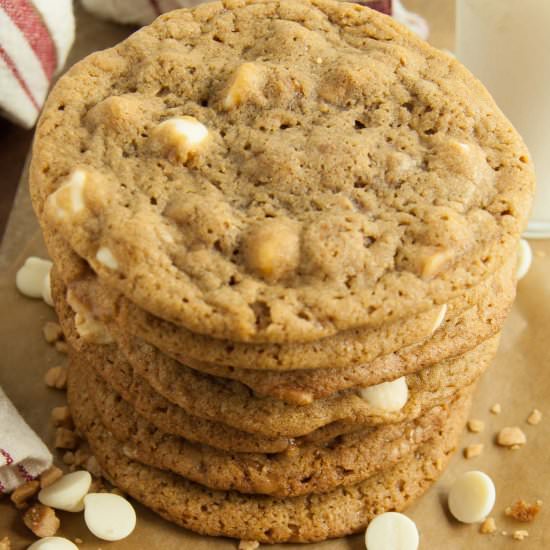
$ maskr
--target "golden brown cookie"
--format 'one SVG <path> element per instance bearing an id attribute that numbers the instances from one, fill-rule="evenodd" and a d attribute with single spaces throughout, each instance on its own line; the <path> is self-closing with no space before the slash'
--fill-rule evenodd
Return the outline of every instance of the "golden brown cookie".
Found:
<path id="1" fill-rule="evenodd" d="M 110 480 L 125 492 L 170 521 L 201 534 L 267 542 L 313 542 L 347 535 L 363 530 L 371 519 L 383 512 L 392 510 L 399 511 L 411 504 L 438 478 L 455 449 L 469 410 L 468 405 L 453 415 L 445 430 L 418 450 L 410 460 L 405 460 L 361 483 L 320 495 L 313 494 L 282 499 L 258 495 L 246 495 L 235 492 L 214 491 L 184 478 L 140 463 L 124 456 L 119 443 L 105 429 L 86 391 L 72 375 L 72 368 L 69 377 L 68 397 L 76 426 L 89 441 L 92 451 Z"/>
<path id="2" fill-rule="evenodd" d="M 312 341 L 354 327 L 375 326 L 414 315 L 450 300 L 478 284 L 513 253 L 528 216 L 534 184 L 533 170 L 523 142 L 480 83 L 456 61 L 434 49 L 390 19 L 360 6 L 330 0 L 230 1 L 169 13 L 112 49 L 94 54 L 73 67 L 52 91 L 37 129 L 30 180 L 33 203 L 43 228 L 62 236 L 105 282 L 150 313 L 201 334 L 247 342 Z"/>
<path id="3" fill-rule="evenodd" d="M 445 428 L 451 417 L 464 408 L 464 402 L 470 399 L 471 387 L 446 405 L 435 407 L 413 421 L 387 425 L 339 436 L 321 444 L 309 442 L 279 454 L 242 453 L 232 449 L 223 451 L 204 445 L 196 445 L 180 437 L 165 433 L 141 417 L 76 354 L 72 359 L 73 376 L 83 385 L 88 384 L 88 392 L 105 427 L 121 444 L 124 455 L 148 465 L 173 472 L 212 489 L 231 490 L 251 494 L 265 494 L 280 497 L 329 492 L 339 486 L 355 484 L 406 458 L 420 446 Z"/>

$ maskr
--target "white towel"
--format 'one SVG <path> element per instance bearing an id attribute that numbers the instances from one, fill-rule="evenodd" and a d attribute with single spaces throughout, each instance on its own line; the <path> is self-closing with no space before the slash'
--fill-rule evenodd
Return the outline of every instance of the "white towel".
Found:
<path id="1" fill-rule="evenodd" d="M 74 39 L 75 26 L 72 8 L 72 0 L 0 0 L 0 114 L 23 126 L 29 128 L 34 125 L 44 102 L 53 76 L 62 68 Z"/>
<path id="2" fill-rule="evenodd" d="M 45 444 L 25 422 L 1 388 L 0 389 L 0 494 L 9 493 L 25 482 L 35 479 L 52 465 L 52 455 Z"/>

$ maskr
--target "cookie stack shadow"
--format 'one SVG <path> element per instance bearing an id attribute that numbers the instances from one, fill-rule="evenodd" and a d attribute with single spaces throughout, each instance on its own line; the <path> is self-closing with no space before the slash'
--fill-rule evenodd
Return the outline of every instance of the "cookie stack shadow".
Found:
<path id="1" fill-rule="evenodd" d="M 70 70 L 51 93 L 36 133 L 30 179 L 31 196 L 54 267 L 51 276 L 54 304 L 70 348 L 69 403 L 76 426 L 88 442 L 107 478 L 141 503 L 171 521 L 198 533 L 271 543 L 320 541 L 361 531 L 379 513 L 405 509 L 439 477 L 457 445 L 477 382 L 495 355 L 501 330 L 515 296 L 517 248 L 533 194 L 533 171 L 524 144 L 481 85 L 455 60 L 429 46 L 390 19 L 358 5 L 328 0 L 227 0 L 168 13 L 115 48 L 94 54 Z"/>

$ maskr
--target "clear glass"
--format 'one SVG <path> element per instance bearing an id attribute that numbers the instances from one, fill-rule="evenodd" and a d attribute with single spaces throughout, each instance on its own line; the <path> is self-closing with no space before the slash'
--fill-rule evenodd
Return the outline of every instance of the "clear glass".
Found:
<path id="1" fill-rule="evenodd" d="M 524 138 L 534 160 L 537 176 L 537 191 L 527 236 L 533 238 L 550 238 L 550 0 L 457 0 L 457 56 L 487 87 L 500 107 L 509 118 Z"/>

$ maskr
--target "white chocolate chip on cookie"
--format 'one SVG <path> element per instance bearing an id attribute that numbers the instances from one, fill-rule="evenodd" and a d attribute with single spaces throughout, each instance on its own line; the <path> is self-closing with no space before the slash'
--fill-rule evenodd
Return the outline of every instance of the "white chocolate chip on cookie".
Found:
<path id="1" fill-rule="evenodd" d="M 76 330 L 79 335 L 85 342 L 89 342 L 97 344 L 108 344 L 114 342 L 106 326 L 94 317 L 92 311 L 80 301 L 70 289 L 67 292 L 67 302 L 75 313 L 74 320 Z"/>
<path id="2" fill-rule="evenodd" d="M 257 63 L 248 62 L 239 66 L 234 75 L 229 85 L 223 100 L 223 105 L 224 109 L 229 110 L 236 108 L 250 99 L 256 97 L 260 97 L 262 89 L 265 85 L 265 75 Z"/>
<path id="3" fill-rule="evenodd" d="M 166 120 L 158 125 L 152 133 L 152 138 L 157 145 L 160 145 L 163 150 L 173 153 L 177 159 L 185 163 L 199 152 L 204 147 L 209 136 L 208 128 L 198 120 L 191 116 L 183 116 Z"/>
<path id="4" fill-rule="evenodd" d="M 34 298 L 39 298 L 43 297 L 43 291 L 47 277 L 48 279 L 52 265 L 51 261 L 32 256 L 27 259 L 22 267 L 18 271 L 16 275 L 16 286 L 19 291 L 26 296 Z"/>
<path id="5" fill-rule="evenodd" d="M 430 279 L 442 271 L 454 255 L 452 250 L 442 250 L 424 258 L 422 264 L 422 270 L 421 274 L 422 278 L 426 280 Z"/>
<path id="6" fill-rule="evenodd" d="M 45 207 L 46 213 L 55 219 L 62 220 L 73 217 L 85 209 L 84 190 L 87 179 L 87 173 L 81 169 L 76 169 L 60 187 L 47 198 Z"/>
<path id="7" fill-rule="evenodd" d="M 67 539 L 63 537 L 45 537 L 35 542 L 28 547 L 27 550 L 78 550 L 78 547 L 74 543 Z"/>
<path id="8" fill-rule="evenodd" d="M 527 240 L 521 239 L 519 244 L 518 257 L 516 272 L 517 279 L 518 281 L 524 278 L 527 274 L 531 266 L 533 255 L 532 250 Z"/>
<path id="9" fill-rule="evenodd" d="M 367 550 L 417 550 L 419 543 L 419 537 L 418 530 L 415 524 L 411 519 L 404 515 L 396 512 L 387 512 L 376 517 L 369 523 L 365 536 L 365 542 Z"/>
<path id="10" fill-rule="evenodd" d="M 449 493 L 448 501 L 449 509 L 453 516 L 459 521 L 463 523 L 475 523 L 483 521 L 490 513 L 495 503 L 496 495 L 495 487 L 490 477 L 484 473 L 479 471 L 471 471 L 464 474 L 455 481 Z"/>
<path id="11" fill-rule="evenodd" d="M 91 485 L 92 478 L 88 471 L 81 470 L 67 474 L 51 485 L 41 490 L 38 496 L 39 501 L 43 504 L 53 508 L 70 512 L 81 512 L 84 508 L 84 504 L 83 500 Z"/>
<path id="12" fill-rule="evenodd" d="M 368 402 L 372 406 L 388 412 L 396 412 L 402 409 L 408 401 L 408 386 L 405 376 L 390 382 L 386 382 L 373 386 L 365 388 L 361 388 L 359 391 L 360 396 Z"/>
<path id="13" fill-rule="evenodd" d="M 300 257 L 300 240 L 299 225 L 289 220 L 275 218 L 266 220 L 253 226 L 245 237 L 244 253 L 246 264 L 263 278 L 270 281 L 277 281 L 294 271 L 298 265 Z"/>
<path id="14" fill-rule="evenodd" d="M 443 304 L 439 309 L 439 310 L 433 324 L 432 329 L 432 334 L 436 332 L 441 326 L 445 320 L 446 315 L 447 311 L 448 308 L 446 304 Z"/>
<path id="15" fill-rule="evenodd" d="M 118 269 L 119 264 L 109 248 L 105 247 L 100 247 L 96 254 L 96 258 L 101 264 L 110 269 L 114 270 Z"/>
<path id="16" fill-rule="evenodd" d="M 95 536 L 103 540 L 112 541 L 117 541 L 129 536 L 134 529 L 136 524 L 136 514 L 131 504 L 125 499 L 119 495 L 108 493 L 90 493 L 84 498 L 85 506 L 84 517 L 86 525 Z"/>

